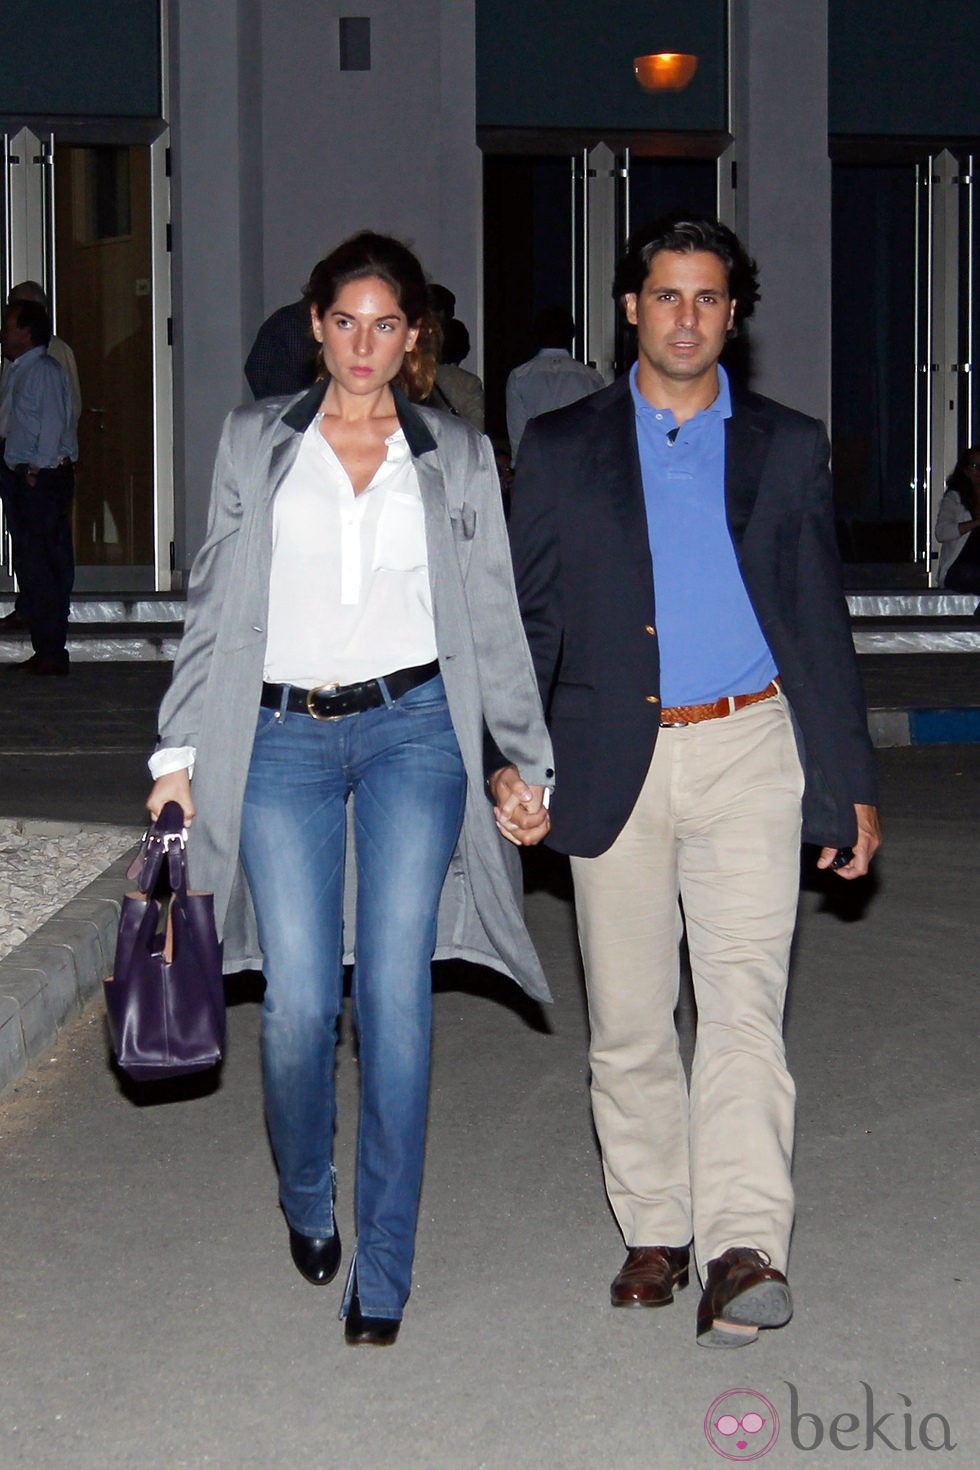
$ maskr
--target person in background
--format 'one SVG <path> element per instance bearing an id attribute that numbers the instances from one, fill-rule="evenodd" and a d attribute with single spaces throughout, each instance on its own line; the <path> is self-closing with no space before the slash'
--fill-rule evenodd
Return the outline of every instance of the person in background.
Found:
<path id="1" fill-rule="evenodd" d="M 275 310 L 261 325 L 245 362 L 244 374 L 255 399 L 290 396 L 309 388 L 316 379 L 318 367 L 318 346 L 311 333 L 308 303 L 305 297 Z"/>
<path id="2" fill-rule="evenodd" d="M 76 435 L 82 404 L 79 376 L 75 357 L 72 348 L 60 337 L 52 333 L 47 346 L 48 355 L 62 367 L 68 379 L 71 396 L 73 423 Z M 24 301 L 34 302 L 42 307 L 50 319 L 50 308 L 47 294 L 38 281 L 26 280 L 12 287 L 8 296 L 8 305 Z M 21 590 L 19 586 L 13 609 L 0 619 L 0 632 L 24 629 L 28 627 Z M 4 360 L 0 374 L 0 398 L 4 393 L 3 378 L 10 372 L 11 362 Z"/>
<path id="3" fill-rule="evenodd" d="M 432 955 L 481 958 L 544 1000 L 548 990 L 521 917 L 518 845 L 539 841 L 549 827 L 544 793 L 553 783 L 551 750 L 518 610 L 491 445 L 464 421 L 417 405 L 434 382 L 438 330 L 427 308 L 424 272 L 406 245 L 365 232 L 346 241 L 314 268 L 305 298 L 324 377 L 286 405 L 269 401 L 235 411 L 226 422 L 216 464 L 208 535 L 191 572 L 185 630 L 160 716 L 160 747 L 152 759 L 151 816 L 176 799 L 192 826 L 188 854 L 193 885 L 212 890 L 227 970 L 262 967 L 266 982 L 261 1028 L 265 1105 L 293 1262 L 308 1282 L 326 1285 L 340 1268 L 341 1244 L 334 1212 L 334 1055 L 343 1000 L 345 949 L 355 952 L 351 1002 L 358 1041 L 360 1112 L 354 1197 L 357 1235 L 341 1309 L 349 1345 L 385 1346 L 395 1342 L 410 1289 L 429 1096 Z M 487 733 L 506 766 L 493 809 L 485 791 L 484 744 Z M 353 835 L 356 894 L 346 894 L 357 935 L 344 926 L 347 830 Z"/>
<path id="4" fill-rule="evenodd" d="M 460 365 L 470 352 L 470 340 L 467 328 L 460 320 L 452 317 L 443 330 L 439 364 L 436 371 L 436 382 L 428 403 L 435 408 L 442 408 L 467 420 L 482 434 L 484 427 L 484 391 L 482 382 L 478 376 L 463 369 Z"/>
<path id="5" fill-rule="evenodd" d="M 446 328 L 455 315 L 456 307 L 456 296 L 448 287 L 436 282 L 428 282 L 426 289 L 426 295 L 428 311 L 434 319 L 441 333 L 445 333 Z"/>
<path id="6" fill-rule="evenodd" d="M 947 479 L 947 488 L 940 505 L 936 522 L 935 535 L 940 544 L 938 573 L 940 585 L 948 590 L 967 593 L 980 593 L 980 446 L 971 446 L 961 454 L 954 469 Z M 980 602 L 973 614 L 980 617 Z"/>
<path id="7" fill-rule="evenodd" d="M 62 367 L 68 379 L 71 395 L 73 422 L 76 434 L 81 413 L 82 399 L 79 375 L 74 352 L 67 342 L 52 332 L 47 348 L 48 355 Z M 21 301 L 32 301 L 42 306 L 50 320 L 51 314 L 48 295 L 37 281 L 27 280 L 14 286 L 9 292 L 8 305 Z"/>
<path id="8" fill-rule="evenodd" d="M 63 368 L 47 353 L 51 325 L 45 308 L 34 300 L 16 301 L 5 309 L 0 343 L 9 368 L 0 384 L 0 493 L 11 538 L 19 594 L 16 611 L 27 623 L 34 652 L 31 658 L 11 668 L 32 675 L 68 675 L 67 631 L 74 574 L 71 516 L 77 443 L 69 382 Z"/>
<path id="9" fill-rule="evenodd" d="M 516 460 L 523 432 L 529 419 L 575 402 L 605 386 L 604 381 L 597 370 L 572 358 L 571 351 L 576 324 L 566 308 L 556 305 L 545 308 L 536 315 L 533 325 L 533 336 L 536 352 L 533 358 L 513 370 L 508 377 L 505 393 L 507 422 L 512 461 Z"/>

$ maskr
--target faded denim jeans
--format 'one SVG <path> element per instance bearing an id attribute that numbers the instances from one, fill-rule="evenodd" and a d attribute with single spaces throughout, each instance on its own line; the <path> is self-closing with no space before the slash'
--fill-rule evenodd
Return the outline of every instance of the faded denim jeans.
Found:
<path id="1" fill-rule="evenodd" d="M 355 1190 L 357 1284 L 361 1308 L 367 1315 L 399 1319 L 410 1289 L 428 1104 L 431 1018 L 431 964 L 441 890 L 461 827 L 467 782 L 440 675 L 384 706 L 328 722 L 303 714 L 263 708 L 259 712 L 243 810 L 241 855 L 256 911 L 267 988 L 262 1013 L 262 1048 L 266 1117 L 279 1174 L 281 1204 L 289 1224 L 301 1234 L 323 1238 L 333 1232 L 336 1027 L 343 1007 L 343 903 L 347 799 L 353 795 L 357 878 L 357 947 L 352 993 L 360 1072 L 360 1103 Z"/>

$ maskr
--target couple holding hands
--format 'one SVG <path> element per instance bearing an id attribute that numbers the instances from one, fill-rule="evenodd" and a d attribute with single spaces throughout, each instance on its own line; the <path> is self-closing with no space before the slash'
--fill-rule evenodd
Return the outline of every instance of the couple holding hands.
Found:
<path id="1" fill-rule="evenodd" d="M 611 1290 L 614 1306 L 663 1306 L 687 1280 L 691 1238 L 704 1285 L 697 1340 L 732 1347 L 788 1320 L 793 1090 L 782 1051 L 782 1008 L 796 907 L 800 832 L 845 879 L 865 873 L 878 838 L 870 744 L 836 562 L 825 435 L 815 420 L 729 386 L 718 359 L 727 336 L 756 300 L 754 267 L 724 225 L 678 216 L 655 221 L 623 257 L 614 292 L 638 334 L 638 364 L 613 386 L 529 425 L 518 463 L 508 546 L 492 445 L 462 420 L 419 405 L 433 384 L 439 344 L 420 263 L 400 241 L 366 232 L 347 240 L 315 267 L 306 293 L 323 373 L 310 391 L 236 410 L 227 419 L 215 466 L 208 530 L 189 579 L 186 627 L 161 711 L 149 812 L 177 799 L 191 828 L 188 853 L 193 886 L 213 890 L 226 970 L 263 969 L 262 1054 L 265 1109 L 294 1265 L 314 1285 L 334 1279 L 343 1253 L 334 1211 L 334 1060 L 346 957 L 353 959 L 352 1006 L 360 1074 L 354 1245 L 340 1311 L 349 1345 L 393 1344 L 410 1290 L 428 1106 L 432 958 L 457 956 L 496 967 L 541 1001 L 549 992 L 522 919 L 519 847 L 546 839 L 571 858 L 592 1028 L 592 1094 L 607 1189 L 629 1251 Z M 697 1054 L 688 1088 L 674 1034 L 681 898 L 700 1016 Z"/>

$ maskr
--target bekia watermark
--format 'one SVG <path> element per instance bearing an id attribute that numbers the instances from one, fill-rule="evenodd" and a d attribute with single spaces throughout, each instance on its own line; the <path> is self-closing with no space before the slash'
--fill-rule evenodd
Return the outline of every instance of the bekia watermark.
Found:
<path id="1" fill-rule="evenodd" d="M 828 1418 L 809 1410 L 801 1410 L 798 1390 L 793 1383 L 785 1380 L 790 1396 L 789 1422 L 791 1439 L 797 1449 L 808 1451 L 817 1448 L 825 1440 L 836 1449 L 849 1450 L 882 1447 L 896 1451 L 922 1450 L 955 1450 L 950 1424 L 943 1414 L 933 1411 L 922 1413 L 913 1408 L 912 1398 L 903 1393 L 896 1394 L 903 1407 L 878 1413 L 871 1385 L 861 1380 L 860 1386 L 864 1394 L 863 1414 L 847 1411 Z"/>
<path id="2" fill-rule="evenodd" d="M 721 1394 L 711 1404 L 705 1417 L 704 1428 L 709 1444 L 726 1459 L 739 1463 L 747 1463 L 766 1454 L 775 1442 L 779 1433 L 779 1417 L 772 1403 L 763 1395 L 752 1389 L 732 1389 Z"/>
<path id="3" fill-rule="evenodd" d="M 870 1383 L 859 1381 L 860 1394 L 854 1407 L 840 1412 L 817 1412 L 809 1402 L 804 1408 L 797 1385 L 784 1379 L 789 1398 L 788 1411 L 784 1411 L 784 1421 L 794 1448 L 805 1453 L 824 1445 L 843 1451 L 883 1449 L 893 1451 L 951 1451 L 957 1448 L 949 1421 L 942 1413 L 932 1410 L 922 1412 L 905 1392 L 894 1395 L 888 1408 L 880 1393 L 877 1401 Z M 755 1389 L 740 1388 L 724 1391 L 710 1405 L 704 1420 L 705 1435 L 714 1450 L 728 1460 L 743 1464 L 760 1458 L 772 1448 L 780 1432 L 780 1419 L 774 1404 Z"/>

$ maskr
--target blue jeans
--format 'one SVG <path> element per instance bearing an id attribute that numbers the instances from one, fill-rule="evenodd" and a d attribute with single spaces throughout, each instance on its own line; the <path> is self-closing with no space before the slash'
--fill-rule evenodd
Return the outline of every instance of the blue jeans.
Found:
<path id="1" fill-rule="evenodd" d="M 427 1115 L 431 1027 L 431 967 L 440 894 L 462 823 L 467 781 L 440 675 L 382 707 L 324 723 L 306 714 L 260 709 L 244 801 L 240 851 L 256 912 L 267 986 L 261 1022 L 266 1117 L 279 1173 L 281 1206 L 292 1228 L 314 1238 L 333 1232 L 335 1050 L 343 997 L 343 902 L 347 798 L 353 794 L 357 879 L 357 946 L 353 985 L 353 1016 L 358 1038 L 360 1105 L 355 1190 L 357 1285 L 365 1314 L 399 1319 L 410 1289 Z"/>

